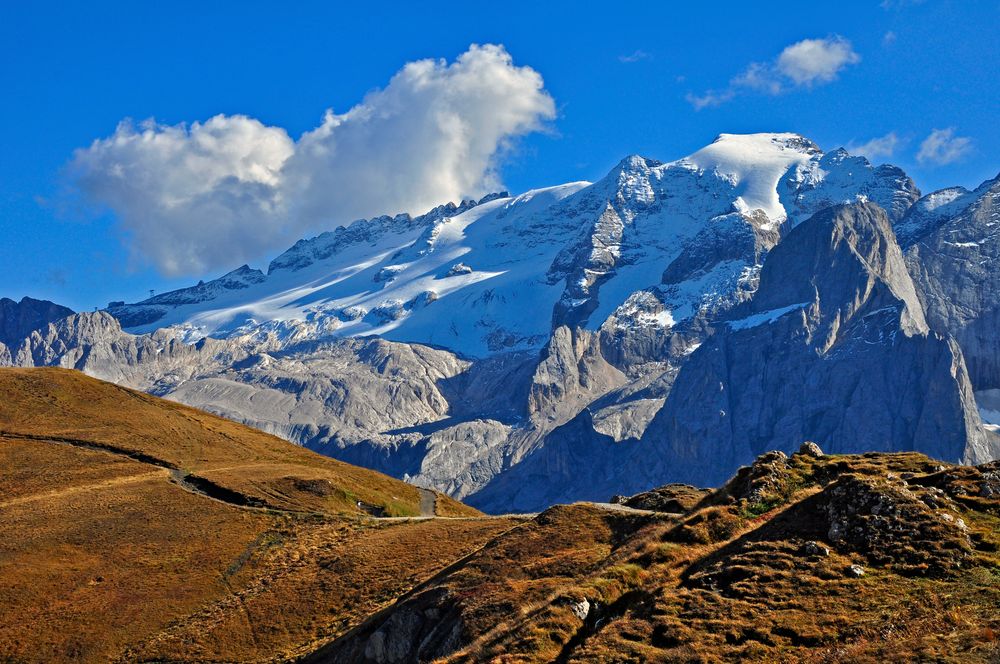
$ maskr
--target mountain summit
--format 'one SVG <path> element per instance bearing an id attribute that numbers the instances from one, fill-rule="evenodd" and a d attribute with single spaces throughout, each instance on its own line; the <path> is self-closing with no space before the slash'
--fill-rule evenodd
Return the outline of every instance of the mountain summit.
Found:
<path id="1" fill-rule="evenodd" d="M 683 253 L 695 250 L 724 226 L 730 235 L 753 234 L 766 249 L 775 244 L 780 227 L 790 227 L 824 206 L 866 197 L 891 212 L 916 200 L 919 192 L 900 170 L 872 167 L 866 160 L 838 151 L 825 156 L 813 142 L 794 134 L 722 135 L 712 144 L 683 159 L 665 164 L 638 156 L 628 157 L 596 184 L 572 183 L 511 196 L 504 193 L 438 207 L 418 217 L 403 215 L 362 220 L 295 245 L 272 262 L 265 274 L 245 266 L 207 283 L 109 309 L 129 332 L 142 333 L 173 325 L 193 340 L 201 336 L 228 337 L 267 325 L 298 336 L 321 338 L 375 334 L 387 339 L 438 346 L 473 358 L 543 346 L 552 332 L 546 316 L 520 316 L 519 311 L 552 312 L 597 329 L 634 292 L 659 286 L 664 267 Z M 740 256 L 744 265 L 711 265 L 722 298 L 738 287 L 743 267 L 752 267 L 756 256 Z M 660 299 L 666 314 L 676 322 L 695 313 L 689 286 Z"/>
<path id="2" fill-rule="evenodd" d="M 765 448 L 793 451 L 804 435 L 835 451 L 918 449 L 952 461 L 985 460 L 1000 455 L 1000 443 L 980 417 L 1000 421 L 1000 380 L 989 357 L 997 342 L 990 298 L 980 297 L 1000 259 L 991 248 L 994 187 L 940 192 L 924 198 L 904 171 L 838 150 L 826 152 L 801 135 L 785 134 L 720 135 L 712 144 L 673 162 L 628 156 L 601 179 L 442 205 L 420 216 L 400 215 L 361 220 L 298 243 L 273 260 L 265 272 L 242 266 L 220 278 L 133 304 L 115 303 L 104 312 L 79 314 L 34 331 L 10 352 L 10 364 L 70 366 L 245 422 L 330 455 L 459 497 L 482 509 L 534 511 L 555 502 L 643 491 L 667 481 L 717 483 Z M 975 250 L 982 269 L 961 270 L 954 260 Z M 960 247 L 947 238 L 960 231 Z"/>

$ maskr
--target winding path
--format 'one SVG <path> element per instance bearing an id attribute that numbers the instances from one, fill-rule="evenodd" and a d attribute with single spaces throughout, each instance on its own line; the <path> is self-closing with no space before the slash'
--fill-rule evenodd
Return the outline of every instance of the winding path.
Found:
<path id="1" fill-rule="evenodd" d="M 433 517 L 437 516 L 436 508 L 437 496 L 433 491 L 418 487 L 418 491 L 420 492 L 420 516 L 425 517 Z"/>

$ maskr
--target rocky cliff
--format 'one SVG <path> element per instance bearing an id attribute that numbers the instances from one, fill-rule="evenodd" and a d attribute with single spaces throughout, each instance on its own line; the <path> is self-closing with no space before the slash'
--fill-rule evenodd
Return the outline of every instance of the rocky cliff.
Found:
<path id="1" fill-rule="evenodd" d="M 647 429 L 643 440 L 659 451 L 654 456 L 672 478 L 713 485 L 723 479 L 716 469 L 744 464 L 770 447 L 792 452 L 802 440 L 814 440 L 832 452 L 920 450 L 938 458 L 975 463 L 990 461 L 1000 452 L 983 434 L 961 348 L 952 340 L 930 331 L 886 214 L 873 204 L 830 207 L 794 229 L 769 255 L 762 270 L 759 289 L 746 305 L 735 308 L 683 367 L 664 406 Z"/>
<path id="2" fill-rule="evenodd" d="M 905 248 L 907 265 L 917 286 L 919 296 L 926 309 L 928 324 L 936 331 L 953 335 L 963 349 L 974 386 L 980 390 L 1000 387 L 1000 288 L 1000 176 L 971 191 L 956 188 L 933 193 L 917 202 L 900 224 L 900 238 Z"/>

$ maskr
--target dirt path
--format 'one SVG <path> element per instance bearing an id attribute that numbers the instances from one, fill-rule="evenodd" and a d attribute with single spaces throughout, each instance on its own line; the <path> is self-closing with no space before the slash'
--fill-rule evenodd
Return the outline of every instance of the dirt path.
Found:
<path id="1" fill-rule="evenodd" d="M 164 478 L 168 477 L 170 472 L 166 469 L 159 469 L 155 471 L 124 476 L 82 485 L 73 486 L 61 489 L 37 493 L 0 502 L 0 508 L 29 503 L 36 501 L 62 497 L 84 492 L 122 486 L 130 484 L 146 482 L 157 477 Z"/>
<path id="2" fill-rule="evenodd" d="M 578 504 L 586 505 L 609 511 L 613 511 L 620 512 L 643 515 L 657 515 L 667 517 L 678 517 L 682 514 L 674 513 L 660 512 L 652 510 L 633 508 L 626 505 L 615 503 L 608 503 L 584 501 Z"/>
<path id="3" fill-rule="evenodd" d="M 420 516 L 425 517 L 432 517 L 437 516 L 436 508 L 437 495 L 432 491 L 417 487 L 420 494 Z"/>
<path id="4" fill-rule="evenodd" d="M 13 499 L 0 503 L 0 507 L 89 490 L 145 481 L 157 476 L 164 477 L 185 491 L 241 509 L 292 513 L 294 512 L 268 505 L 216 484 L 203 475 L 214 473 L 270 465 L 265 463 L 259 463 L 202 469 L 197 476 L 187 474 L 172 463 L 145 454 L 92 441 L 68 438 L 22 434 L 0 431 L 0 438 L 23 439 L 81 448 L 127 458 L 156 467 L 156 471 L 130 476 Z M 420 515 L 415 517 L 375 517 L 380 521 L 399 521 L 449 518 L 464 519 L 492 518 L 488 515 L 481 517 L 439 517 L 436 510 L 437 494 L 433 491 L 417 487 L 420 494 Z M 497 515 L 493 518 L 533 518 L 536 514 L 510 515 Z M 616 505 L 608 505 L 607 508 L 640 513 L 644 511 Z M 603 503 L 594 506 L 605 507 Z"/>
<path id="5" fill-rule="evenodd" d="M 238 508 L 244 509 L 291 513 L 291 511 L 273 507 L 216 484 L 205 478 L 187 474 L 172 463 L 145 454 L 92 441 L 61 437 L 52 437 L 0 431 L 0 438 L 27 440 L 74 447 L 126 458 L 157 468 L 155 471 L 122 477 L 17 498 L 0 503 L 0 507 L 87 491 L 146 481 L 159 475 L 187 492 Z M 248 464 L 244 466 L 235 466 L 207 470 L 231 470 L 259 465 Z"/>

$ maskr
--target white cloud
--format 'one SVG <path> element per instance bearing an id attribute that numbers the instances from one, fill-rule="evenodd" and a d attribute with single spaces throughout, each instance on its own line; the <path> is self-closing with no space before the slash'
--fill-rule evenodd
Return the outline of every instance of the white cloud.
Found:
<path id="1" fill-rule="evenodd" d="M 405 211 L 420 213 L 442 202 L 477 196 L 500 187 L 497 167 L 516 137 L 541 129 L 555 114 L 554 102 L 544 89 L 542 77 L 530 67 L 517 67 L 502 46 L 472 46 L 453 63 L 430 59 L 407 63 L 383 89 L 369 93 L 361 103 L 341 115 L 329 110 L 318 127 L 293 141 L 284 130 L 244 116 L 220 116 L 192 125 L 163 126 L 149 120 L 138 127 L 123 121 L 113 135 L 76 152 L 69 168 L 75 183 L 89 202 L 110 208 L 115 213 L 134 258 L 150 262 L 167 275 L 193 274 L 234 265 L 279 249 L 307 233 L 325 230 L 360 217 Z"/>
<path id="2" fill-rule="evenodd" d="M 696 95 L 692 93 L 688 93 L 684 98 L 697 110 L 701 110 L 705 108 L 718 106 L 732 99 L 736 93 L 731 89 L 719 91 L 707 91 L 701 95 Z"/>
<path id="3" fill-rule="evenodd" d="M 641 50 L 635 50 L 634 52 L 628 55 L 622 55 L 618 56 L 618 60 L 623 63 L 629 64 L 652 58 L 651 54 Z"/>
<path id="4" fill-rule="evenodd" d="M 845 67 L 860 62 L 860 56 L 854 51 L 850 42 L 838 34 L 824 39 L 805 39 L 787 47 L 771 62 L 752 62 L 743 72 L 732 78 L 726 88 L 719 90 L 710 90 L 700 95 L 689 93 L 686 98 L 697 110 L 722 104 L 731 100 L 740 94 L 750 92 L 777 95 L 794 88 L 807 88 L 832 82 Z"/>
<path id="5" fill-rule="evenodd" d="M 896 42 L 897 36 L 895 32 L 890 30 L 886 32 L 883 36 L 882 41 L 882 45 L 886 47 L 890 46 Z"/>
<path id="6" fill-rule="evenodd" d="M 150 261 L 167 275 L 178 275 L 218 266 L 254 254 L 281 236 L 281 168 L 294 151 L 294 143 L 283 129 L 270 127 L 248 117 L 218 115 L 201 124 L 164 126 L 149 120 L 137 127 L 130 121 L 121 122 L 111 137 L 96 141 L 88 148 L 77 150 L 70 166 L 76 184 L 88 200 L 111 209 L 117 217 L 134 259 Z"/>
<path id="7" fill-rule="evenodd" d="M 772 66 L 764 63 L 751 63 L 743 72 L 732 79 L 730 90 L 750 90 L 762 93 L 774 95 L 780 94 L 783 90 L 783 82 Z"/>
<path id="8" fill-rule="evenodd" d="M 542 120 L 554 117 L 554 102 L 544 90 L 541 75 L 528 67 L 514 67 L 511 58 L 501 46 L 473 47 L 448 66 L 444 61 L 426 60 L 410 63 L 394 76 L 386 88 L 369 94 L 363 102 L 341 116 L 329 111 L 319 127 L 303 136 L 285 170 L 297 219 L 325 224 L 383 212 L 408 211 L 422 212 L 442 202 L 499 189 L 496 157 L 508 148 L 511 138 L 540 129 Z"/>
<path id="9" fill-rule="evenodd" d="M 793 81 L 795 85 L 808 86 L 819 83 L 826 83 L 834 80 L 839 72 L 846 66 L 860 62 L 860 57 L 853 49 L 849 41 L 838 35 L 824 39 L 806 39 L 785 48 L 777 59 L 777 68 L 779 72 Z"/>
<path id="10" fill-rule="evenodd" d="M 971 137 L 956 136 L 954 127 L 943 129 L 935 129 L 922 141 L 917 157 L 918 162 L 924 164 L 943 165 L 955 162 L 967 155 L 972 150 L 972 141 Z"/>
<path id="11" fill-rule="evenodd" d="M 860 144 L 852 142 L 846 146 L 847 151 L 853 154 L 862 155 L 873 161 L 882 158 L 891 157 L 902 143 L 902 139 L 893 131 L 883 136 L 875 138 Z"/>

